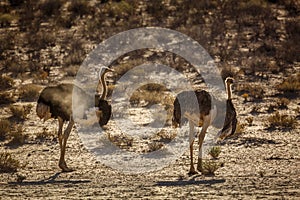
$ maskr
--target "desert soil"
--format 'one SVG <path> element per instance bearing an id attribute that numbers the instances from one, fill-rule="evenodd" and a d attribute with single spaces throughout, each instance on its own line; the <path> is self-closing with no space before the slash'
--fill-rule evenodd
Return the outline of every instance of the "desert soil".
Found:
<path id="1" fill-rule="evenodd" d="M 255 115 L 253 125 L 245 127 L 244 133 L 237 137 L 228 139 L 221 143 L 222 152 L 219 157 L 219 162 L 224 162 L 224 166 L 216 171 L 214 176 L 206 176 L 199 174 L 192 176 L 187 175 L 189 167 L 189 158 L 188 151 L 174 163 L 161 170 L 142 174 L 124 174 L 101 164 L 82 144 L 74 128 L 68 142 L 67 151 L 67 162 L 75 171 L 68 173 L 61 173 L 57 165 L 59 153 L 59 146 L 55 136 L 49 137 L 43 141 L 37 140 L 35 134 L 42 131 L 46 126 L 50 133 L 56 129 L 57 121 L 51 120 L 41 124 L 33 110 L 26 122 L 26 127 L 24 131 L 28 133 L 29 137 L 24 145 L 16 147 L 8 147 L 2 142 L 0 148 L 10 152 L 25 166 L 16 173 L 0 174 L 0 199 L 90 199 L 127 198 L 164 199 L 178 198 L 183 199 L 258 199 L 262 198 L 275 199 L 300 199 L 300 186 L 299 125 L 296 129 L 289 131 L 268 131 L 264 128 L 263 119 L 267 116 L 263 114 Z M 245 104 L 239 104 L 237 108 L 240 120 L 247 116 L 249 111 Z M 237 103 L 238 97 L 233 101 Z M 23 181 L 18 180 L 23 176 Z"/>

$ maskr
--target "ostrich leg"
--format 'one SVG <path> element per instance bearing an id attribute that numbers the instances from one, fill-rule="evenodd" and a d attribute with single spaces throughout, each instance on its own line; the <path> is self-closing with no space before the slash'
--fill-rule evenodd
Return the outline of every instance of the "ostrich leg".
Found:
<path id="1" fill-rule="evenodd" d="M 200 133 L 198 137 L 198 142 L 199 146 L 198 157 L 197 170 L 201 172 L 203 172 L 202 163 L 202 146 L 205 136 L 207 130 L 210 124 L 211 118 L 210 114 L 206 116 L 203 119 L 203 125 Z"/>
<path id="2" fill-rule="evenodd" d="M 65 160 L 65 152 L 67 141 L 71 131 L 74 124 L 74 121 L 72 117 L 70 117 L 70 120 L 66 129 L 65 130 L 63 136 L 60 132 L 59 138 L 61 139 L 59 139 L 61 151 L 59 163 L 59 167 L 61 168 L 63 172 L 68 172 L 73 171 L 72 169 L 68 168 L 66 163 Z M 61 124 L 60 120 L 59 121 L 60 123 L 58 124 Z"/>
<path id="3" fill-rule="evenodd" d="M 190 153 L 190 169 L 188 174 L 191 175 L 193 175 L 197 173 L 194 167 L 193 158 L 193 152 L 194 136 L 194 127 L 195 127 L 192 121 L 190 119 L 189 121 L 189 137 Z"/>

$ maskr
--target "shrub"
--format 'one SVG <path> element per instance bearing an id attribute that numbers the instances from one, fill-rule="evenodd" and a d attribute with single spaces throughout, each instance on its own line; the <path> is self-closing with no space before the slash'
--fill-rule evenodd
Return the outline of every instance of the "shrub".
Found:
<path id="1" fill-rule="evenodd" d="M 26 84 L 28 85 L 23 85 L 20 90 L 19 94 L 19 98 L 25 101 L 33 101 L 37 100 L 37 99 L 39 95 L 39 93 L 41 89 L 41 87 L 34 84 Z"/>
<path id="2" fill-rule="evenodd" d="M 63 4 L 61 0 L 48 0 L 44 1 L 44 2 L 39 5 L 41 6 L 39 6 L 42 13 L 44 15 L 48 17 L 52 16 L 52 15 L 57 13 L 61 7 L 62 5 Z"/>
<path id="3" fill-rule="evenodd" d="M 22 125 L 17 125 L 14 130 L 11 131 L 9 136 L 10 136 L 11 139 L 9 143 L 7 144 L 10 145 L 20 145 L 24 144 L 27 137 L 23 132 L 23 128 Z"/>
<path id="4" fill-rule="evenodd" d="M 12 21 L 16 19 L 16 17 L 10 14 L 6 13 L 4 14 L 0 14 L 0 27 L 6 27 L 11 26 L 9 25 L 13 22 Z"/>
<path id="5" fill-rule="evenodd" d="M 20 168 L 20 164 L 19 161 L 13 158 L 10 153 L 6 152 L 1 152 L 0 155 L 0 173 L 11 173 L 15 172 Z"/>
<path id="6" fill-rule="evenodd" d="M 36 135 L 36 139 L 40 140 L 43 141 L 41 140 L 46 140 L 46 139 L 55 137 L 53 132 L 52 131 L 48 131 L 47 128 L 44 128 L 43 131 L 37 133 Z"/>
<path id="7" fill-rule="evenodd" d="M 297 121 L 295 117 L 290 116 L 286 114 L 281 114 L 278 112 L 276 112 L 276 113 L 272 115 L 268 118 L 269 126 L 271 128 L 283 128 L 292 129 L 296 127 L 296 125 Z"/>
<path id="8" fill-rule="evenodd" d="M 211 148 L 208 153 L 211 157 L 212 155 L 212 158 L 216 159 L 216 157 L 217 159 L 221 152 L 221 147 L 217 146 L 215 146 Z"/>
<path id="9" fill-rule="evenodd" d="M 81 16 L 88 14 L 89 14 L 90 10 L 90 8 L 88 4 L 88 1 L 82 0 L 72 0 L 72 1 L 68 8 L 68 11 L 72 12 L 72 15 L 77 16 L 83 17 Z"/>
<path id="10" fill-rule="evenodd" d="M 265 93 L 262 86 L 258 85 L 255 85 L 253 86 L 249 84 L 246 84 L 242 85 L 242 84 L 238 86 L 237 90 L 238 90 L 240 95 L 242 95 L 246 94 L 248 95 L 243 97 L 248 100 L 248 99 L 249 94 L 252 98 L 257 99 L 262 99 L 264 97 L 264 93 Z"/>
<path id="11" fill-rule="evenodd" d="M 14 80 L 10 77 L 5 75 L 1 75 L 3 76 L 0 76 L 0 89 L 8 89 L 12 87 L 14 83 Z"/>
<path id="12" fill-rule="evenodd" d="M 247 124 L 239 123 L 238 121 L 237 125 L 236 130 L 234 134 L 235 135 L 241 135 L 243 132 L 244 134 L 244 132 L 246 125 Z"/>
<path id="13" fill-rule="evenodd" d="M 293 76 L 291 76 L 286 79 L 280 84 L 277 87 L 277 88 L 279 91 L 288 92 L 295 92 L 300 90 L 300 73 L 297 74 Z"/>
<path id="14" fill-rule="evenodd" d="M 0 121 L 0 140 L 4 140 L 9 133 L 10 132 L 11 124 L 9 120 L 3 119 Z"/>
<path id="15" fill-rule="evenodd" d="M 205 160 L 204 162 L 203 160 L 202 167 L 202 173 L 205 175 L 215 175 L 215 171 L 221 167 L 220 163 L 216 161 L 210 160 Z"/>
<path id="16" fill-rule="evenodd" d="M 0 104 L 7 104 L 14 103 L 15 101 L 15 100 L 11 92 L 6 91 L 4 92 L 0 92 Z"/>
<path id="17" fill-rule="evenodd" d="M 10 108 L 11 114 L 12 112 L 12 117 L 18 120 L 24 120 L 26 119 L 28 114 L 30 113 L 32 106 L 33 105 L 26 105 L 28 106 L 20 105 L 11 105 Z"/>

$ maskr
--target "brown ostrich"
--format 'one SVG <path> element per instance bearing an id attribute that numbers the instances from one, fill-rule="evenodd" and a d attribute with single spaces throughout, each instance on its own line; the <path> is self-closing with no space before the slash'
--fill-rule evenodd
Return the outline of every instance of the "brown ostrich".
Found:
<path id="1" fill-rule="evenodd" d="M 49 86 L 43 89 L 38 99 L 37 104 L 36 111 L 39 118 L 45 121 L 51 118 L 58 119 L 59 124 L 58 131 L 58 136 L 60 148 L 60 153 L 59 166 L 63 172 L 74 171 L 68 167 L 65 160 L 65 153 L 67 141 L 70 133 L 74 124 L 74 121 L 72 117 L 72 97 L 73 87 L 77 87 L 80 91 L 80 95 L 87 95 L 83 90 L 72 84 L 60 84 L 56 86 Z M 112 71 L 111 69 L 105 67 L 105 71 L 101 75 L 99 83 L 101 83 L 103 90 L 101 97 L 99 99 L 99 95 L 96 95 L 97 100 L 94 105 L 99 108 L 98 109 L 97 115 L 99 118 L 99 122 L 100 126 L 106 125 L 110 119 L 111 113 L 111 106 L 106 99 L 107 92 L 107 86 L 105 81 L 105 77 L 106 73 Z M 62 134 L 63 124 L 67 121 L 69 122 L 66 128 Z"/>
<path id="2" fill-rule="evenodd" d="M 194 129 L 195 125 L 196 126 L 202 127 L 200 134 L 198 135 L 199 153 L 197 167 L 197 171 L 203 172 L 202 166 L 202 162 L 201 149 L 205 136 L 207 130 L 209 126 L 214 120 L 216 116 L 217 111 L 216 107 L 212 107 L 212 98 L 209 93 L 203 90 L 197 90 L 195 91 L 184 91 L 178 94 L 174 102 L 173 125 L 178 126 L 183 122 L 188 121 L 190 129 L 189 137 L 190 147 L 190 167 L 189 174 L 191 175 L 197 173 L 194 167 L 193 158 Z M 236 112 L 233 104 L 231 98 L 231 85 L 233 82 L 233 78 L 227 77 L 225 81 L 226 88 L 228 96 L 226 103 L 226 114 L 224 123 L 222 128 L 218 135 L 222 139 L 231 135 L 235 132 L 237 123 Z M 197 101 L 191 103 L 190 99 L 191 95 L 196 95 Z M 216 99 L 214 102 L 218 103 Z M 179 100 L 182 99 L 182 101 Z"/>

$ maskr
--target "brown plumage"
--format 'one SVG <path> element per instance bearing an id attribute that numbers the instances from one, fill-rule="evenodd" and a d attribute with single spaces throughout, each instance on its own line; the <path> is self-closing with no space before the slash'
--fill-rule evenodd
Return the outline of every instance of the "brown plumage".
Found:
<path id="1" fill-rule="evenodd" d="M 77 93 L 83 97 L 82 99 L 87 99 L 86 96 L 87 94 L 81 89 L 76 86 L 72 84 L 60 84 L 56 86 L 51 86 L 44 88 L 39 97 L 37 104 L 36 111 L 39 118 L 45 121 L 50 118 L 58 119 L 59 123 L 59 127 L 58 132 L 59 143 L 61 151 L 59 163 L 59 166 L 64 172 L 73 171 L 69 168 L 68 168 L 64 158 L 66 145 L 69 135 L 74 124 L 74 121 L 72 117 L 72 96 L 73 88 L 77 87 Z M 102 95 L 101 94 L 101 98 L 97 98 L 94 105 L 98 108 L 97 116 L 99 117 L 99 121 L 100 126 L 106 125 L 110 119 L 111 113 L 111 106 L 106 99 L 106 94 Z M 107 69 L 101 76 L 101 83 L 104 91 L 106 91 L 106 84 L 104 78 L 105 74 L 113 70 Z M 69 121 L 68 125 L 63 134 L 62 133 L 63 123 Z M 93 101 L 94 97 L 90 97 L 91 101 Z"/>
<path id="2" fill-rule="evenodd" d="M 190 128 L 190 167 L 189 174 L 195 174 L 196 170 L 194 169 L 193 160 L 193 154 L 194 132 L 194 126 L 201 126 L 202 128 L 200 134 L 198 135 L 199 153 L 200 154 L 202 145 L 204 140 L 207 129 L 216 117 L 221 117 L 217 115 L 217 107 L 212 107 L 212 98 L 209 93 L 203 90 L 198 90 L 194 91 L 184 91 L 178 94 L 174 102 L 173 123 L 174 126 L 177 127 L 184 123 L 188 121 Z M 221 130 L 218 134 L 220 138 L 224 138 L 234 133 L 235 131 L 237 122 L 235 109 L 231 99 L 231 85 L 233 82 L 232 78 L 228 77 L 225 81 L 228 97 L 226 104 L 226 113 L 224 123 Z M 202 161 L 201 154 L 198 157 L 197 169 L 202 172 Z M 221 105 L 218 100 L 214 99 L 214 103 Z M 197 101 L 191 99 L 195 94 Z M 217 126 L 219 124 L 213 124 Z"/>

